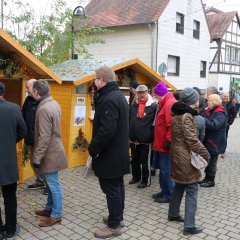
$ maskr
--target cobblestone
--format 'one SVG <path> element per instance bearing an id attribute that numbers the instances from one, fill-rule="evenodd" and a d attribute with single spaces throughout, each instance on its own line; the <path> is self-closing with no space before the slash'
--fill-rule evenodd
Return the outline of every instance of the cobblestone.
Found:
<path id="1" fill-rule="evenodd" d="M 218 170 L 216 180 L 216 187 L 207 189 L 199 188 L 198 203 L 198 209 L 196 219 L 196 225 L 203 228 L 203 233 L 193 236 L 186 236 L 182 235 L 183 223 L 169 222 L 167 221 L 168 204 L 159 204 L 154 202 L 152 198 L 153 193 L 159 192 L 158 176 L 152 177 L 152 185 L 145 189 L 137 189 L 135 185 L 127 185 L 131 175 L 125 176 L 126 190 L 125 222 L 126 226 L 123 229 L 123 235 L 114 239 L 129 240 L 165 240 L 182 240 L 186 239 L 195 240 L 217 240 L 215 239 L 227 240 L 240 239 L 240 176 L 239 172 L 240 166 L 240 143 L 239 139 L 240 127 L 240 119 L 238 118 L 230 129 L 227 153 L 225 159 L 219 158 L 218 163 Z M 60 177 L 63 189 L 64 196 L 63 213 L 63 222 L 52 227 L 43 229 L 38 227 L 39 220 L 43 218 L 34 216 L 34 211 L 43 208 L 46 201 L 47 196 L 43 195 L 41 190 L 28 191 L 26 186 L 35 180 L 31 179 L 24 184 L 18 186 L 18 221 L 21 228 L 20 236 L 15 240 L 37 240 L 41 239 L 52 240 L 90 240 L 95 239 L 93 235 L 94 231 L 105 226 L 102 222 L 102 217 L 107 214 L 106 200 L 104 194 L 101 192 L 97 178 L 91 173 L 87 178 L 83 178 L 84 167 L 79 167 L 74 169 L 68 169 L 60 173 Z M 184 215 L 184 200 L 181 207 L 181 214 Z M 3 204 L 2 199 L 0 200 L 1 208 Z"/>

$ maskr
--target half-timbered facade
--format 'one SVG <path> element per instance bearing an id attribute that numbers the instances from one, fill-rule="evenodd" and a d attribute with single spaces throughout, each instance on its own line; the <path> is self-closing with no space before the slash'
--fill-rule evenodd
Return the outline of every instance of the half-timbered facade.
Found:
<path id="1" fill-rule="evenodd" d="M 220 92 L 227 91 L 235 90 L 239 91 L 240 87 L 240 24 L 239 17 L 237 12 L 229 12 L 225 13 L 223 12 L 217 13 L 207 12 L 207 19 L 210 31 L 211 37 L 210 57 L 209 72 L 209 84 L 217 87 Z"/>

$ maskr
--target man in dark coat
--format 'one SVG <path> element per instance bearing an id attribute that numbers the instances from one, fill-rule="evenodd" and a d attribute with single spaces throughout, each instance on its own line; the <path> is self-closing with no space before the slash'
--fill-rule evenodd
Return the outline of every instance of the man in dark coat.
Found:
<path id="1" fill-rule="evenodd" d="M 37 80 L 35 79 L 31 79 L 26 83 L 26 87 L 28 94 L 27 98 L 26 98 L 22 108 L 22 113 L 25 123 L 27 127 L 27 134 L 24 140 L 25 145 L 29 148 L 30 154 L 30 162 L 32 169 L 33 169 L 36 176 L 36 179 L 34 183 L 30 185 L 28 185 L 28 189 L 35 189 L 44 188 L 45 186 L 42 174 L 40 174 L 39 169 L 34 168 L 33 165 L 32 160 L 34 143 L 34 139 L 35 119 L 36 111 L 37 107 L 37 103 L 33 97 L 32 96 L 32 91 L 33 83 Z"/>
<path id="2" fill-rule="evenodd" d="M 19 178 L 18 172 L 18 168 L 16 148 L 16 143 L 23 139 L 27 132 L 26 127 L 19 106 L 13 103 L 9 102 L 4 99 L 5 85 L 0 81 L 0 145 L 0 186 L 2 186 L 2 192 L 4 200 L 5 213 L 6 235 L 7 239 L 13 238 L 16 234 L 17 216 L 17 200 L 16 196 L 17 182 Z M 0 240 L 4 239 L 3 228 L 2 221 L 0 221 Z"/>
<path id="3" fill-rule="evenodd" d="M 235 105 L 231 99 L 230 100 L 230 96 L 228 92 L 224 92 L 222 95 L 222 98 L 226 105 L 227 120 L 226 137 L 226 145 L 223 153 L 221 153 L 221 157 L 223 158 L 225 157 L 225 153 L 227 146 L 228 130 L 229 132 L 230 127 L 233 123 L 237 115 L 237 113 Z"/>
<path id="4" fill-rule="evenodd" d="M 100 186 L 104 194 L 106 194 L 109 216 L 102 219 L 108 226 L 95 232 L 95 236 L 101 238 L 105 238 L 114 236 L 118 236 L 122 234 L 120 224 L 123 225 L 123 214 L 125 195 L 123 176 L 130 172 L 129 154 L 128 151 L 129 147 L 128 138 L 129 122 L 128 124 L 129 114 L 129 109 L 127 101 L 121 92 L 116 82 L 114 72 L 110 67 L 102 66 L 95 70 L 96 74 L 95 84 L 97 88 L 97 91 L 95 103 L 96 108 L 93 123 L 93 132 L 91 142 L 88 147 L 89 153 L 92 157 L 92 166 L 95 174 L 99 179 Z"/>

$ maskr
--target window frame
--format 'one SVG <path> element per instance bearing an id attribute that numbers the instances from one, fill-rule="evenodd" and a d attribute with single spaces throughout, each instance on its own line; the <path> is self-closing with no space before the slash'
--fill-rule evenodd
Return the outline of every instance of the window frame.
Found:
<path id="1" fill-rule="evenodd" d="M 176 72 L 169 72 L 169 71 L 168 69 L 167 75 L 170 76 L 180 76 L 180 57 L 179 56 L 169 55 L 168 56 L 168 60 L 169 58 L 169 57 L 174 58 L 175 58 L 176 70 Z"/>
<path id="2" fill-rule="evenodd" d="M 184 16 L 185 18 L 184 14 L 177 12 L 176 13 L 176 32 L 182 34 L 184 34 Z M 178 23 L 178 17 L 180 17 L 180 23 Z"/>
<path id="3" fill-rule="evenodd" d="M 200 78 L 206 78 L 207 63 L 206 61 L 201 61 L 200 64 Z"/>
<path id="4" fill-rule="evenodd" d="M 200 22 L 196 20 L 193 20 L 193 38 L 198 39 L 200 39 Z M 195 27 L 196 25 L 196 29 Z"/>

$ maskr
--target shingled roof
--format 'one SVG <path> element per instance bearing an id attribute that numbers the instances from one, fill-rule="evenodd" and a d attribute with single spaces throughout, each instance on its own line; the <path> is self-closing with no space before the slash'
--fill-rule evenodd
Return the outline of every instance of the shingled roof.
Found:
<path id="1" fill-rule="evenodd" d="M 149 23 L 155 22 L 157 21 L 168 4 L 170 0 L 111 0 L 91 0 L 85 8 L 87 16 L 89 16 L 91 20 L 91 24 L 94 26 L 104 27 L 119 26 L 130 25 L 134 24 Z"/>
<path id="2" fill-rule="evenodd" d="M 236 11 L 233 12 L 219 13 L 208 15 L 207 16 L 207 20 L 211 37 L 212 39 L 221 38 L 223 37 L 227 30 L 230 25 L 230 24 L 235 16 L 237 17 L 238 22 L 239 24 L 239 20 L 238 15 Z"/>

